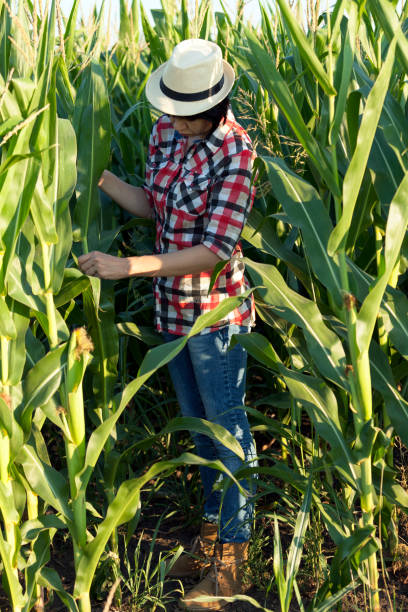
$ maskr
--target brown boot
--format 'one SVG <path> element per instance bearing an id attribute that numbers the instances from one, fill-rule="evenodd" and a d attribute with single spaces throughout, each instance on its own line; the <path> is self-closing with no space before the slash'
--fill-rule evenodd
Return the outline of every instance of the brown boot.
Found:
<path id="1" fill-rule="evenodd" d="M 216 544 L 214 561 L 210 570 L 206 577 L 195 587 L 186 594 L 180 601 L 181 605 L 187 610 L 192 611 L 219 610 L 223 609 L 228 602 L 221 599 L 211 602 L 197 601 L 198 598 L 207 597 L 230 597 L 242 593 L 242 583 L 243 567 L 248 555 L 248 550 L 249 542 L 243 543 L 232 543 Z"/>
<path id="2" fill-rule="evenodd" d="M 202 522 L 200 535 L 196 537 L 193 541 L 190 551 L 181 555 L 168 573 L 168 576 L 183 577 L 195 577 L 200 575 L 204 571 L 210 567 L 211 561 L 214 554 L 214 547 L 217 539 L 218 529 L 218 525 L 207 522 Z"/>

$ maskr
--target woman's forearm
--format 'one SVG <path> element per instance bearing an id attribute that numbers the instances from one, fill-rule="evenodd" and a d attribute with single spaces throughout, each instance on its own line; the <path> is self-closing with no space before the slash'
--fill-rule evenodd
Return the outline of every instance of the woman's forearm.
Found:
<path id="1" fill-rule="evenodd" d="M 129 264 L 129 276 L 148 276 L 152 277 L 163 276 L 182 276 L 188 274 L 195 274 L 207 271 L 212 271 L 215 266 L 221 259 L 204 245 L 197 245 L 175 252 L 157 255 L 148 255 L 128 258 Z"/>
<path id="2" fill-rule="evenodd" d="M 180 276 L 208 271 L 212 271 L 216 264 L 220 261 L 219 257 L 203 245 L 197 245 L 175 252 L 166 254 L 138 256 L 123 258 L 96 251 L 92 251 L 79 257 L 78 262 L 80 268 L 85 274 L 111 280 L 139 276 L 155 277 L 160 276 Z"/>
<path id="3" fill-rule="evenodd" d="M 129 184 L 125 182 L 109 171 L 105 170 L 100 179 L 98 185 L 100 189 L 110 197 L 118 204 L 133 215 L 148 218 L 152 218 L 153 212 L 146 195 L 143 189 Z"/>

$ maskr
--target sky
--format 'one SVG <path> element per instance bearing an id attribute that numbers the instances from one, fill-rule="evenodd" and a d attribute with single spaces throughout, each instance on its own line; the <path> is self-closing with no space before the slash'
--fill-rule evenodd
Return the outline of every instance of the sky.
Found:
<path id="1" fill-rule="evenodd" d="M 247 0 L 244 14 L 246 19 L 250 19 L 254 23 L 258 22 L 260 16 L 258 0 Z M 79 12 L 85 19 L 89 16 L 95 4 L 99 7 L 102 0 L 80 0 L 80 7 Z M 108 13 L 109 1 L 111 4 L 111 13 L 113 24 L 118 24 L 119 20 L 119 0 L 106 0 L 107 4 L 106 8 Z M 160 0 L 141 0 L 145 9 L 148 11 L 153 8 L 160 8 L 161 4 Z M 62 13 L 66 16 L 68 16 L 72 7 L 73 0 L 61 0 Z M 236 10 L 236 0 L 225 0 L 224 4 L 227 9 L 233 16 Z M 213 0 L 213 5 L 215 10 L 222 10 L 219 0 Z M 130 4 L 131 0 L 127 0 L 128 7 Z"/>

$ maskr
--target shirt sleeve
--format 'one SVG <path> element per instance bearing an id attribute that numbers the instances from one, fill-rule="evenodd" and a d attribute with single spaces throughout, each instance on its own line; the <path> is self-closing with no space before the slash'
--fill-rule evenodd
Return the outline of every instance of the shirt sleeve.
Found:
<path id="1" fill-rule="evenodd" d="M 154 157 L 158 144 L 158 122 L 157 120 L 153 127 L 150 136 L 148 148 L 148 151 L 145 168 L 145 178 L 142 187 L 145 193 L 151 207 L 154 208 L 153 190 L 152 187 L 153 178 L 151 165 L 151 161 Z"/>
<path id="2" fill-rule="evenodd" d="M 234 251 L 253 203 L 255 191 L 251 181 L 254 153 L 247 149 L 224 158 L 223 168 L 212 187 L 208 202 L 208 225 L 205 231 L 202 243 L 223 260 L 230 259 Z"/>

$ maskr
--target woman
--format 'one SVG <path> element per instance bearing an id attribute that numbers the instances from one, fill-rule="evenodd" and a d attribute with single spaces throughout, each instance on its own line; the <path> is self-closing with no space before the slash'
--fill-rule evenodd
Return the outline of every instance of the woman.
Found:
<path id="1" fill-rule="evenodd" d="M 79 264 L 84 273 L 110 279 L 144 275 L 154 277 L 155 321 L 166 342 L 188 333 L 199 315 L 213 309 L 225 298 L 240 295 L 247 290 L 239 238 L 255 195 L 251 183 L 253 153 L 249 137 L 236 122 L 229 108 L 228 95 L 234 83 L 234 70 L 222 57 L 220 47 L 206 40 L 190 39 L 177 44 L 170 59 L 152 74 L 146 86 L 146 95 L 151 104 L 164 113 L 154 125 L 150 140 L 144 187 L 129 186 L 106 170 L 100 180 L 100 188 L 126 210 L 137 216 L 153 217 L 156 223 L 155 255 L 121 258 L 94 252 L 79 257 Z M 183 415 L 203 418 L 227 428 L 241 444 L 247 464 L 255 461 L 255 449 L 246 414 L 243 409 L 245 394 L 246 352 L 239 344 L 228 351 L 231 335 L 250 331 L 254 318 L 253 298 L 245 298 L 240 305 L 214 326 L 190 338 L 184 349 L 168 366 Z M 173 575 L 190 576 L 209 568 L 207 576 L 180 601 L 187 610 L 217 610 L 224 607 L 222 599 L 215 603 L 193 601 L 200 596 L 231 596 L 241 591 L 242 567 L 247 556 L 254 505 L 234 486 L 226 487 L 222 497 L 219 489 L 213 490 L 219 472 L 205 467 L 201 469 L 205 503 L 201 534 L 192 553 L 181 556 L 171 571 Z M 232 473 L 242 467 L 244 463 L 223 445 L 203 435 L 193 434 L 197 454 L 207 459 L 220 459 Z M 216 264 L 228 260 L 213 288 L 209 293 L 211 274 Z M 248 482 L 242 481 L 243 488 L 249 489 Z"/>

